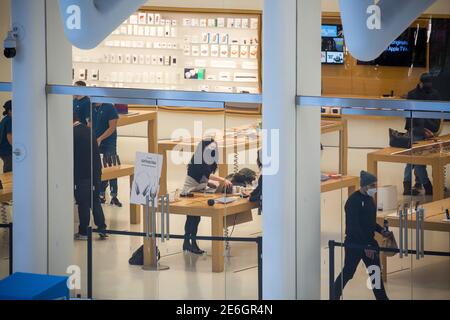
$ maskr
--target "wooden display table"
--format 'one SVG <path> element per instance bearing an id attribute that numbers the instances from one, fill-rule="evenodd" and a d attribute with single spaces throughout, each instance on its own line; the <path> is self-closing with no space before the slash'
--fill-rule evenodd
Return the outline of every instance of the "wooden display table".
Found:
<path id="1" fill-rule="evenodd" d="M 130 191 L 134 180 L 134 165 L 119 165 L 121 166 L 110 167 L 102 169 L 102 181 L 107 181 L 124 177 L 129 177 L 130 181 Z M 140 205 L 135 205 L 130 203 L 130 224 L 140 224 L 141 219 L 140 214 Z"/>
<path id="2" fill-rule="evenodd" d="M 367 171 L 377 176 L 378 174 L 378 162 L 385 162 L 400 163 L 418 165 L 432 166 L 433 198 L 434 201 L 440 200 L 444 198 L 444 168 L 450 161 L 450 152 L 426 152 L 426 148 L 431 147 L 436 144 L 436 141 L 422 141 L 414 145 L 412 149 L 387 148 L 367 154 Z M 450 141 L 450 135 L 439 137 L 438 142 L 445 142 Z"/>
<path id="3" fill-rule="evenodd" d="M 259 133 L 256 129 L 256 126 L 241 126 L 243 127 L 231 128 L 226 131 L 225 137 L 215 138 L 219 148 L 219 156 L 221 160 L 218 166 L 218 175 L 225 178 L 229 173 L 227 160 L 229 155 L 254 148 L 259 149 L 261 145 Z M 195 138 L 187 139 L 177 141 L 173 140 L 160 140 L 158 143 L 158 153 L 163 155 L 163 164 L 162 169 L 160 194 L 167 194 L 167 164 L 168 152 L 171 151 L 188 152 L 193 153 L 203 138 L 199 137 Z"/>
<path id="4" fill-rule="evenodd" d="M 210 195 L 197 194 L 192 198 L 183 198 L 176 202 L 170 203 L 169 208 L 170 214 L 197 216 L 211 218 L 211 236 L 224 237 L 224 227 L 229 226 L 237 225 L 253 221 L 251 209 L 258 208 L 258 203 L 251 202 L 247 199 L 241 199 L 229 204 L 216 204 L 212 207 L 207 204 L 208 199 L 214 199 L 221 198 L 223 195 L 215 194 Z M 224 272 L 224 241 L 213 241 L 212 246 L 212 272 Z M 152 241 L 144 241 L 144 253 L 150 252 L 149 246 L 152 245 Z M 150 259 L 144 257 L 144 263 L 149 263 Z"/>
<path id="5" fill-rule="evenodd" d="M 360 178 L 359 177 L 349 176 L 344 176 L 339 179 L 332 179 L 322 182 L 321 183 L 321 192 L 324 193 L 336 190 L 338 190 L 346 188 L 348 189 L 348 196 L 349 196 L 355 192 L 359 187 L 360 182 Z"/>
<path id="6" fill-rule="evenodd" d="M 348 129 L 346 120 L 321 120 L 321 133 L 325 134 L 333 132 L 339 132 L 339 173 L 346 175 L 348 174 Z"/>
<path id="7" fill-rule="evenodd" d="M 125 177 L 130 177 L 130 187 L 134 179 L 134 166 L 130 165 L 122 165 L 120 166 L 110 167 L 102 169 L 102 181 L 108 181 L 114 179 Z M 12 200 L 13 196 L 13 173 L 7 173 L 5 174 L 0 174 L 0 179 L 3 185 L 3 189 L 0 192 L 0 202 L 7 202 Z M 130 224 L 140 224 L 140 206 L 130 204 Z"/>
<path id="8" fill-rule="evenodd" d="M 158 115 L 157 111 L 153 110 L 149 110 L 144 108 L 129 108 L 129 115 L 120 115 L 117 126 L 122 127 L 140 123 L 143 122 L 147 122 L 148 153 L 158 153 L 158 143 L 157 145 L 158 137 L 157 133 L 158 131 Z M 140 224 L 141 221 L 140 206 L 130 205 L 130 224 Z M 133 179 L 134 171 L 129 175 L 130 177 L 130 189 Z"/>
<path id="9" fill-rule="evenodd" d="M 147 130 L 148 144 L 148 153 L 157 153 L 158 146 L 157 145 L 157 139 L 158 141 L 157 132 L 158 127 L 157 122 L 157 111 L 151 110 L 142 109 L 134 108 L 129 108 L 129 115 L 120 115 L 117 126 L 122 127 L 139 123 L 143 122 L 147 122 L 148 126 Z"/>
<path id="10" fill-rule="evenodd" d="M 450 233 L 450 222 L 445 222 L 444 219 L 446 218 L 445 211 L 446 209 L 450 209 L 450 198 L 442 200 L 433 202 L 423 205 L 425 212 L 424 226 L 424 230 L 430 231 L 445 232 Z M 384 219 L 388 220 L 390 227 L 399 227 L 399 216 L 394 216 L 387 214 L 389 215 L 379 215 L 377 218 L 377 223 L 383 227 Z M 382 252 L 380 255 L 382 263 L 383 272 L 382 272 L 384 281 L 388 280 L 387 279 L 387 258 Z M 413 214 L 408 216 L 408 228 L 412 230 L 416 230 L 416 218 L 415 214 Z M 382 246 L 381 237 L 376 237 L 381 247 Z M 396 239 L 398 243 L 400 239 Z"/>

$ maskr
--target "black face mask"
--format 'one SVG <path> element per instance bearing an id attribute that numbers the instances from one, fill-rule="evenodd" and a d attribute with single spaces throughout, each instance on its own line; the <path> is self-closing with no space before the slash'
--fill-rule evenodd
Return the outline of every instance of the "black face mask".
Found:
<path id="1" fill-rule="evenodd" d="M 216 150 L 212 150 L 211 153 L 211 157 L 214 158 L 216 157 Z"/>

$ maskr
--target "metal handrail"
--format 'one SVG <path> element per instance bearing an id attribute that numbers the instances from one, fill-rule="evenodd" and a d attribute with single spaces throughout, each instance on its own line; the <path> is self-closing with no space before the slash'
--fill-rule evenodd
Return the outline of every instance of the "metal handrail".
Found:
<path id="1" fill-rule="evenodd" d="M 315 96 L 297 96 L 296 101 L 297 106 L 302 107 L 306 106 L 321 107 L 333 107 L 348 108 L 353 110 L 370 111 L 383 111 L 385 112 L 389 111 L 400 112 L 404 111 L 445 112 L 450 112 L 450 101 L 431 101 L 382 98 L 383 99 L 359 98 L 331 97 Z"/>
<path id="2" fill-rule="evenodd" d="M 210 103 L 211 102 L 241 103 L 256 104 L 262 104 L 262 95 L 258 94 L 219 93 L 211 92 L 198 92 L 188 91 L 166 90 L 144 89 L 122 88 L 92 87 L 80 87 L 68 85 L 52 85 L 50 84 L 46 86 L 46 94 L 71 95 L 78 95 L 94 97 L 119 98 L 134 99 L 172 100 L 183 101 L 193 101 Z"/>
<path id="3" fill-rule="evenodd" d="M 12 90 L 12 83 L 10 82 L 0 82 L 0 92 L 11 92 Z"/>

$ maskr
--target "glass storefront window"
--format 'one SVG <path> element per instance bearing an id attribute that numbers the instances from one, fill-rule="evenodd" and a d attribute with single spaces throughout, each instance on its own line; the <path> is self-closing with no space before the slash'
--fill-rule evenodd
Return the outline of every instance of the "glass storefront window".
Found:
<path id="1" fill-rule="evenodd" d="M 448 254 L 450 249 L 448 241 L 446 170 L 447 120 L 449 59 L 450 54 L 448 25 L 450 12 L 437 14 L 433 6 L 411 23 L 374 61 L 360 61 L 354 57 L 346 44 L 346 32 L 351 32 L 341 19 L 342 13 L 334 1 L 322 1 L 322 98 L 338 98 L 322 101 L 322 124 L 333 121 L 346 123 L 348 173 L 341 176 L 336 168 L 336 160 L 341 145 L 339 139 L 328 134 L 322 136 L 322 170 L 328 179 L 325 183 L 334 178 L 339 187 L 335 191 L 322 194 L 322 257 L 327 260 L 329 239 L 343 244 L 335 248 L 335 268 L 334 299 L 361 299 L 385 298 L 396 299 L 449 299 L 450 285 L 448 274 L 442 267 L 448 268 Z M 322 298 L 328 298 L 330 278 L 322 278 Z M 396 254 L 380 251 L 379 248 L 393 247 L 393 238 L 402 252 Z M 344 182 L 353 177 L 357 184 L 350 187 Z M 418 105 L 418 101 L 428 101 L 428 105 Z M 428 255 L 430 251 L 437 251 L 441 255 Z M 366 182 L 376 178 L 376 184 Z M 373 291 L 370 283 L 378 286 Z M 404 100 L 412 101 L 410 105 L 405 104 Z M 376 188 L 376 196 L 370 193 Z"/>

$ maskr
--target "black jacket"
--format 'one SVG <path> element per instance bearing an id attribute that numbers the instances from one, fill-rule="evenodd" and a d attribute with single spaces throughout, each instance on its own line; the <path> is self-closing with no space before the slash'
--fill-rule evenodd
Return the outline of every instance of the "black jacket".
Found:
<path id="1" fill-rule="evenodd" d="M 99 183 L 101 181 L 102 167 L 98 145 L 93 133 L 85 124 L 80 124 L 74 127 L 74 180 L 76 184 L 82 181 L 91 180 L 91 171 L 93 174 L 93 184 Z M 92 160 L 91 157 L 91 148 L 92 150 Z"/>
<path id="2" fill-rule="evenodd" d="M 416 118 L 412 119 L 407 117 L 406 121 L 405 128 L 408 132 L 412 132 L 415 136 L 424 137 L 425 133 L 425 129 L 427 129 L 434 133 L 438 132 L 440 128 L 441 120 L 439 119 L 426 119 Z M 408 93 L 407 99 L 412 100 L 441 100 L 437 91 L 433 89 L 428 92 L 417 86 L 417 88 L 413 90 Z"/>
<path id="3" fill-rule="evenodd" d="M 346 237 L 345 242 L 348 243 L 362 245 L 379 246 L 374 238 L 375 232 L 381 233 L 383 229 L 376 221 L 377 210 L 375 202 L 372 197 L 365 195 L 358 191 L 352 194 L 347 201 L 345 205 L 346 223 Z"/>
<path id="4" fill-rule="evenodd" d="M 261 200 L 262 192 L 262 174 L 261 174 L 258 180 L 258 186 L 253 191 L 250 195 L 250 196 L 249 200 L 252 202 L 257 202 Z"/>

